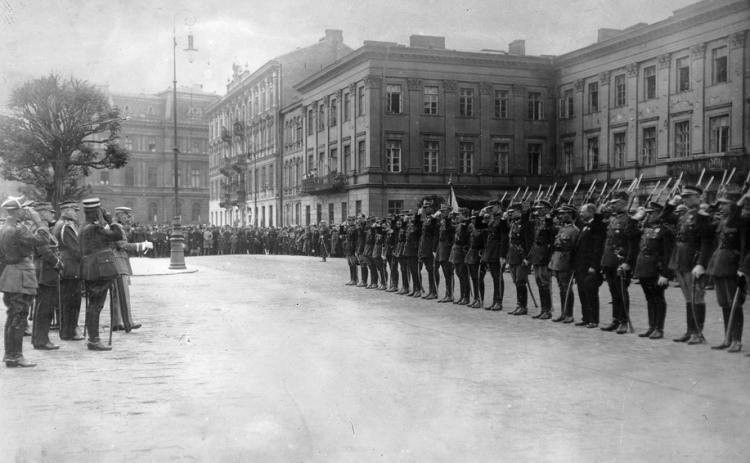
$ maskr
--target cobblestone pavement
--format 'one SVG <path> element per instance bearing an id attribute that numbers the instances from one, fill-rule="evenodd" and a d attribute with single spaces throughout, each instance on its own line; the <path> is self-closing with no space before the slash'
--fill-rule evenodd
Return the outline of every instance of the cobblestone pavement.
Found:
<path id="1" fill-rule="evenodd" d="M 129 334 L 115 332 L 113 352 L 89 352 L 83 343 L 61 341 L 61 350 L 49 352 L 31 350 L 26 337 L 25 354 L 40 365 L 32 369 L 0 369 L 0 461 L 31 462 L 452 462 L 659 462 L 750 461 L 748 433 L 750 358 L 670 341 L 684 332 L 684 307 L 677 288 L 668 291 L 667 339 L 656 341 L 487 311 L 406 298 L 383 292 L 343 286 L 349 275 L 344 261 L 282 256 L 188 257 L 187 264 L 198 273 L 133 277 L 134 318 L 145 326 Z M 706 338 L 715 345 L 722 338 L 720 311 L 711 292 Z M 640 286 L 631 287 L 636 333 L 645 330 L 646 314 Z M 133 259 L 135 273 L 146 273 L 169 260 Z M 606 288 L 602 288 L 602 321 L 609 320 Z M 507 274 L 506 306 L 516 299 Z"/>

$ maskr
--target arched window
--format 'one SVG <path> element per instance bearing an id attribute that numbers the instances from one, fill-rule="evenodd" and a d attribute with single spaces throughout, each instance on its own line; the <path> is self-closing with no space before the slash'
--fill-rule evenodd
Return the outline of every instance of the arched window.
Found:
<path id="1" fill-rule="evenodd" d="M 147 113 L 148 115 L 152 115 L 154 114 L 154 110 L 152 106 L 151 108 L 150 105 L 147 109 Z"/>
<path id="2" fill-rule="evenodd" d="M 201 214 L 201 207 L 200 203 L 194 203 L 192 207 L 192 213 L 191 220 L 194 222 L 200 222 Z"/>
<path id="3" fill-rule="evenodd" d="M 148 221 L 158 222 L 158 208 L 156 203 L 153 202 L 149 204 L 148 209 Z"/>

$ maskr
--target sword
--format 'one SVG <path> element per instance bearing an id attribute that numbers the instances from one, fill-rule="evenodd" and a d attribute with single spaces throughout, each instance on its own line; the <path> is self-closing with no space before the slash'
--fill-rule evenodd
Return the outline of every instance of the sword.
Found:
<path id="1" fill-rule="evenodd" d="M 531 286 L 527 275 L 527 284 L 528 290 L 535 307 L 535 309 L 538 309 L 539 307 L 538 305 Z M 528 274 L 528 269 L 526 269 L 526 270 Z"/>
<path id="2" fill-rule="evenodd" d="M 112 344 L 112 337 L 114 321 L 114 289 L 111 282 L 109 286 L 110 306 L 110 319 L 109 340 L 108 345 L 111 346 Z M 123 325 L 125 324 L 124 319 L 124 311 L 121 306 L 121 315 L 123 319 Z"/>
<path id="3" fill-rule="evenodd" d="M 691 305 L 695 326 L 702 341 L 707 343 L 707 342 L 703 334 L 701 329 L 700 324 L 697 318 L 697 314 L 695 306 L 695 299 L 696 285 L 698 278 L 693 277 L 692 289 L 691 296 L 692 301 Z"/>
<path id="4" fill-rule="evenodd" d="M 570 291 L 572 288 L 573 283 L 575 278 L 575 274 L 571 271 L 571 276 L 566 293 L 565 301 L 563 304 L 563 315 L 566 319 L 567 317 L 567 312 L 568 314 L 567 308 L 570 295 Z M 572 313 L 573 307 L 571 307 L 571 311 L 570 315 L 572 318 Z"/>
<path id="5" fill-rule="evenodd" d="M 728 345 L 730 344 L 730 334 L 733 332 L 732 327 L 736 308 L 739 295 L 742 287 L 738 284 L 734 296 L 731 309 L 730 316 L 728 322 L 727 329 L 725 335 L 725 344 Z"/>

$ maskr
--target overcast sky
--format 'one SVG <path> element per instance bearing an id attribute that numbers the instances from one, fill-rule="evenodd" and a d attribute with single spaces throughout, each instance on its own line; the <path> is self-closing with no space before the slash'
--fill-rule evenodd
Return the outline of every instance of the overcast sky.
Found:
<path id="1" fill-rule="evenodd" d="M 207 91 L 224 94 L 233 61 L 254 70 L 276 56 L 317 42 L 327 29 L 343 29 L 345 43 L 354 49 L 360 47 L 364 40 L 382 40 L 408 44 L 409 36 L 415 34 L 446 36 L 446 48 L 475 52 L 484 48 L 506 50 L 509 42 L 524 38 L 528 55 L 558 55 L 595 43 L 598 28 L 624 28 L 640 22 L 652 23 L 668 18 L 674 10 L 696 2 L 692 0 L 518 0 L 322 0 L 314 1 L 292 0 L 261 1 L 225 0 L 0 0 L 0 104 L 4 107 L 11 88 L 24 81 L 55 71 L 66 77 L 72 75 L 97 83 L 108 83 L 112 91 L 156 93 L 169 87 L 172 81 L 172 34 L 175 15 L 184 8 L 193 11 L 196 21 L 192 29 L 199 55 L 190 65 L 181 49 L 187 48 L 186 11 L 177 15 L 177 85 L 202 84 Z"/>

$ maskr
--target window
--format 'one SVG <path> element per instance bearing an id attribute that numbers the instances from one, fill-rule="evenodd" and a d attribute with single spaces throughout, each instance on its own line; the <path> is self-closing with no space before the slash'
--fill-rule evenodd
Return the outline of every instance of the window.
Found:
<path id="1" fill-rule="evenodd" d="M 643 69 L 644 89 L 645 99 L 652 99 L 656 98 L 656 66 L 650 66 Z"/>
<path id="2" fill-rule="evenodd" d="M 675 124 L 675 157 L 684 157 L 690 155 L 690 121 L 683 121 Z"/>
<path id="3" fill-rule="evenodd" d="M 438 115 L 438 87 L 430 86 L 424 86 L 424 114 L 429 115 Z"/>
<path id="4" fill-rule="evenodd" d="M 440 142 L 432 140 L 425 140 L 424 143 L 424 155 L 423 172 L 428 173 L 438 173 L 438 167 L 439 143 Z"/>
<path id="5" fill-rule="evenodd" d="M 360 116 L 364 116 L 365 114 L 365 91 L 364 87 L 359 87 L 358 90 L 358 115 Z"/>
<path id="6" fill-rule="evenodd" d="M 272 164 L 268 166 L 268 184 L 270 189 L 274 188 L 275 181 L 274 168 L 274 164 Z"/>
<path id="7" fill-rule="evenodd" d="M 100 184 L 105 185 L 109 185 L 110 181 L 110 175 L 109 171 L 100 171 L 99 175 L 100 179 Z"/>
<path id="8" fill-rule="evenodd" d="M 133 144 L 131 139 L 126 136 L 124 146 L 126 150 L 131 151 L 133 148 Z"/>
<path id="9" fill-rule="evenodd" d="M 677 80 L 676 84 L 678 92 L 686 91 L 690 89 L 690 65 L 688 57 L 684 57 L 676 60 L 676 76 Z"/>
<path id="10" fill-rule="evenodd" d="M 388 203 L 388 214 L 392 214 L 395 215 L 400 214 L 400 213 L 403 209 L 403 200 L 389 200 Z"/>
<path id="11" fill-rule="evenodd" d="M 355 214 L 358 215 L 362 213 L 362 202 L 361 200 L 357 200 L 355 203 Z"/>
<path id="12" fill-rule="evenodd" d="M 308 204 L 306 207 L 305 205 L 305 214 L 306 220 L 305 225 L 308 226 L 310 225 L 311 215 L 311 208 Z"/>
<path id="13" fill-rule="evenodd" d="M 643 136 L 642 159 L 642 164 L 645 165 L 653 164 L 655 160 L 656 156 L 656 127 L 643 128 Z"/>
<path id="14" fill-rule="evenodd" d="M 713 83 L 715 84 L 725 82 L 727 81 L 727 46 L 712 49 L 712 69 Z"/>
<path id="15" fill-rule="evenodd" d="M 574 168 L 574 147 L 575 145 L 573 141 L 567 141 L 569 142 L 564 142 L 563 146 L 563 150 L 565 167 L 565 173 L 572 173 Z"/>
<path id="16" fill-rule="evenodd" d="M 473 173 L 473 166 L 474 142 L 459 142 L 459 173 Z"/>
<path id="17" fill-rule="evenodd" d="M 124 174 L 124 181 L 126 186 L 134 186 L 134 167 L 125 167 Z"/>
<path id="18" fill-rule="evenodd" d="M 723 153 L 728 151 L 729 131 L 729 116 L 725 116 L 713 117 L 709 119 L 710 141 L 709 153 Z"/>
<path id="19" fill-rule="evenodd" d="M 330 104 L 329 117 L 329 126 L 333 127 L 337 125 L 337 101 L 336 99 L 332 99 Z"/>
<path id="20" fill-rule="evenodd" d="M 541 162 L 542 144 L 528 144 L 528 169 L 530 174 L 541 174 Z"/>
<path id="21" fill-rule="evenodd" d="M 614 133 L 614 157 L 615 167 L 625 167 L 626 143 L 626 133 L 624 132 Z"/>
<path id="22" fill-rule="evenodd" d="M 301 117 L 298 117 L 296 123 L 296 129 L 295 127 L 296 132 L 296 136 L 295 140 L 297 143 L 301 143 L 302 139 L 302 122 Z"/>
<path id="23" fill-rule="evenodd" d="M 358 141 L 358 162 L 356 167 L 359 172 L 363 172 L 365 168 L 366 149 L 365 145 L 365 141 Z"/>
<path id="24" fill-rule="evenodd" d="M 348 207 L 347 202 L 342 202 L 341 205 L 341 220 L 342 222 L 346 221 L 346 220 L 348 216 Z"/>
<path id="25" fill-rule="evenodd" d="M 588 87 L 589 103 L 589 112 L 591 113 L 599 111 L 598 92 L 598 85 L 597 81 L 592 83 L 589 83 Z"/>
<path id="26" fill-rule="evenodd" d="M 528 94 L 528 118 L 531 120 L 543 120 L 543 105 L 541 93 L 532 92 Z"/>
<path id="27" fill-rule="evenodd" d="M 151 152 L 156 152 L 157 148 L 156 141 L 151 139 L 148 143 L 148 151 Z"/>
<path id="28" fill-rule="evenodd" d="M 626 103 L 626 75 L 622 74 L 615 76 L 615 106 L 624 106 Z"/>
<path id="29" fill-rule="evenodd" d="M 473 106 L 474 90 L 470 88 L 460 88 L 459 107 L 459 115 L 462 116 L 469 117 L 473 116 Z"/>
<path id="30" fill-rule="evenodd" d="M 510 144 L 509 142 L 496 142 L 493 149 L 494 159 L 494 174 L 508 174 L 509 172 L 508 168 L 509 164 Z"/>
<path id="31" fill-rule="evenodd" d="M 157 204 L 153 202 L 149 204 L 148 209 L 148 220 L 156 222 L 158 221 L 158 208 Z"/>
<path id="32" fill-rule="evenodd" d="M 350 108 L 351 102 L 350 93 L 345 93 L 344 95 L 343 110 L 343 119 L 346 123 L 346 121 L 350 121 L 351 111 L 350 113 Z"/>
<path id="33" fill-rule="evenodd" d="M 322 220 L 322 206 L 321 204 L 317 204 L 316 207 L 316 220 L 315 224 L 318 225 Z"/>
<path id="34" fill-rule="evenodd" d="M 351 146 L 349 145 L 345 145 L 344 148 L 343 171 L 341 172 L 345 175 L 348 175 L 351 169 Z"/>
<path id="35" fill-rule="evenodd" d="M 564 91 L 563 96 L 559 101 L 559 116 L 561 119 L 570 118 L 574 117 L 573 94 L 573 89 L 569 89 Z"/>
<path id="36" fill-rule="evenodd" d="M 386 110 L 390 113 L 394 113 L 398 114 L 402 112 L 402 100 L 401 85 L 392 85 L 387 85 L 387 106 Z"/>
<path id="37" fill-rule="evenodd" d="M 401 140 L 386 140 L 386 172 L 401 172 Z"/>
<path id="38" fill-rule="evenodd" d="M 201 148 L 201 142 L 199 141 L 192 141 L 191 144 L 191 152 L 195 153 L 199 153 L 202 151 Z"/>
<path id="39" fill-rule="evenodd" d="M 200 186 L 200 169 L 191 169 L 190 186 L 192 188 L 199 188 Z"/>
<path id="40" fill-rule="evenodd" d="M 201 218 L 201 206 L 199 203 L 195 203 L 192 205 L 192 209 L 191 220 L 194 222 L 200 222 Z"/>
<path id="41" fill-rule="evenodd" d="M 320 104 L 318 108 L 317 123 L 318 123 L 317 128 L 318 131 L 323 131 L 325 128 L 325 109 L 324 105 Z"/>
<path id="42" fill-rule="evenodd" d="M 329 171 L 339 170 L 338 169 L 338 153 L 336 148 L 332 148 L 330 151 L 329 167 Z"/>
<path id="43" fill-rule="evenodd" d="M 494 118 L 508 118 L 509 98 L 509 92 L 505 90 L 495 90 L 494 107 Z"/>
<path id="44" fill-rule="evenodd" d="M 314 131 L 314 113 L 313 109 L 308 109 L 307 116 L 307 129 L 308 135 L 312 134 Z"/>
<path id="45" fill-rule="evenodd" d="M 151 166 L 149 166 L 147 172 L 147 182 L 148 187 L 157 187 L 157 167 Z"/>
<path id="46" fill-rule="evenodd" d="M 587 138 L 586 171 L 593 171 L 598 168 L 599 150 L 599 140 L 598 136 L 594 137 Z"/>

